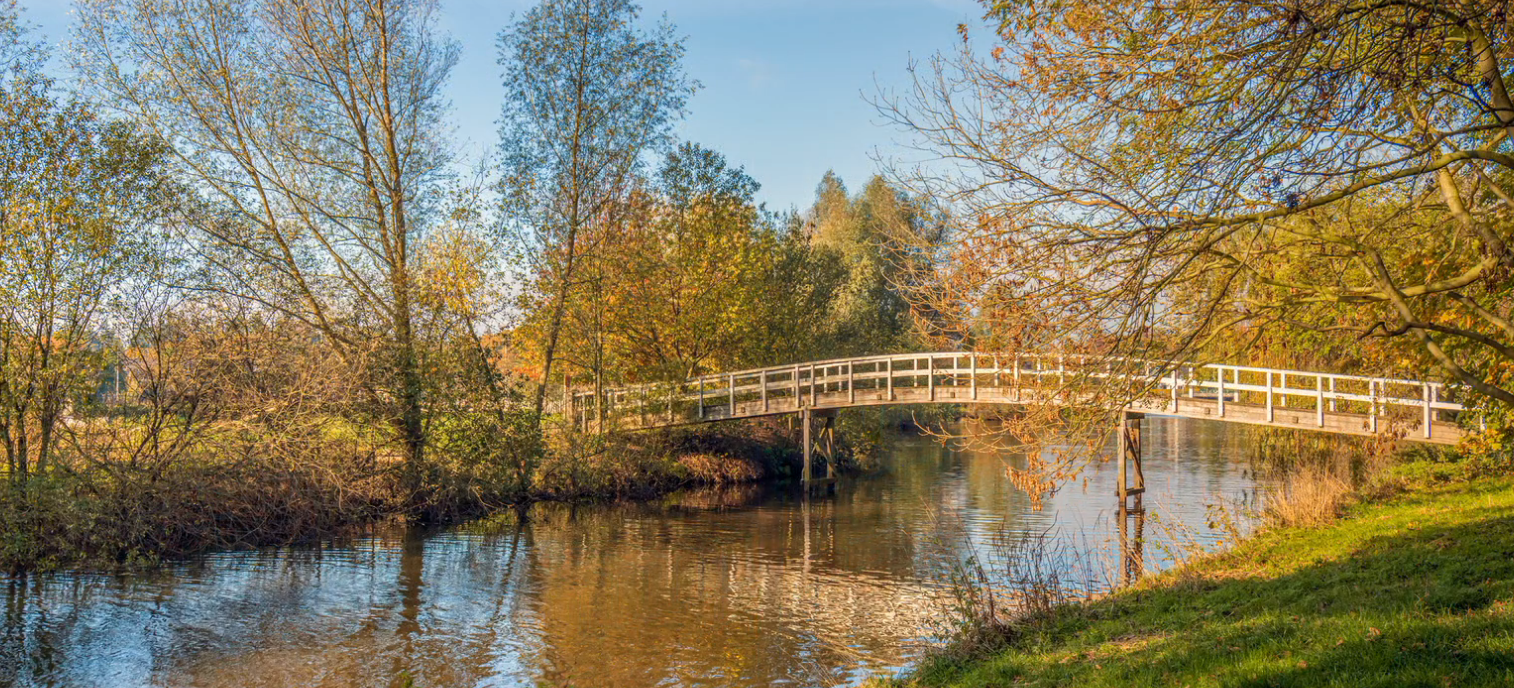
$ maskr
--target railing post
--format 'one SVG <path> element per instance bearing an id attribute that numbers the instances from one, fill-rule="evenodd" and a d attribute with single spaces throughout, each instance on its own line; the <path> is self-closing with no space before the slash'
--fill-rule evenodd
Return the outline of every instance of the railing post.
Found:
<path id="1" fill-rule="evenodd" d="M 1378 410 L 1377 395 L 1377 380 L 1369 380 L 1369 393 L 1371 398 L 1370 413 L 1370 429 L 1375 435 L 1379 430 Z"/>
<path id="2" fill-rule="evenodd" d="M 705 408 L 704 399 L 705 395 L 703 378 L 699 378 L 697 383 L 698 387 L 698 416 L 701 421 L 705 418 Z"/>
<path id="3" fill-rule="evenodd" d="M 1325 424 L 1324 419 L 1325 410 L 1324 385 L 1324 375 L 1316 375 L 1316 394 L 1317 392 L 1316 406 L 1317 426 L 1323 428 Z"/>
<path id="4" fill-rule="evenodd" d="M 731 372 L 728 376 L 728 398 L 729 412 L 728 417 L 733 418 L 737 416 L 737 411 L 735 393 L 735 374 Z"/>
<path id="5" fill-rule="evenodd" d="M 1336 392 L 1336 377 L 1330 376 L 1328 382 L 1328 386 L 1331 397 L 1329 400 L 1329 410 L 1333 413 L 1337 412 L 1337 400 L 1335 396 Z"/>
<path id="6" fill-rule="evenodd" d="M 1265 371 L 1266 379 L 1266 419 L 1269 424 L 1275 422 L 1274 405 L 1273 371 L 1269 370 Z"/>
<path id="7" fill-rule="evenodd" d="M 768 395 L 768 371 L 764 370 L 760 372 L 760 392 L 764 414 L 770 410 Z"/>
<path id="8" fill-rule="evenodd" d="M 977 370 L 977 358 L 976 353 L 970 353 L 970 371 L 971 379 L 970 383 L 971 393 L 971 397 L 974 401 L 978 399 Z"/>
<path id="9" fill-rule="evenodd" d="M 810 405 L 815 406 L 817 402 L 816 377 L 815 367 L 812 363 L 809 367 L 810 369 Z M 826 370 L 824 367 L 822 370 Z"/>
<path id="10" fill-rule="evenodd" d="M 891 356 L 887 361 L 887 401 L 894 401 L 894 372 L 893 359 Z"/>
<path id="11" fill-rule="evenodd" d="M 847 361 L 847 367 L 848 371 L 847 378 L 847 384 L 849 395 L 849 403 L 855 404 L 856 400 L 855 389 L 854 361 Z"/>
<path id="12" fill-rule="evenodd" d="M 1433 394 L 1431 387 L 1429 383 L 1422 383 L 1423 391 L 1423 434 L 1425 439 L 1432 439 L 1432 434 L 1433 410 L 1432 406 Z"/>
<path id="13" fill-rule="evenodd" d="M 796 409 L 803 407 L 803 398 L 801 392 L 800 376 L 801 372 L 801 366 L 797 364 L 793 368 L 793 386 L 794 402 Z M 811 382 L 813 386 L 813 379 Z"/>
<path id="14" fill-rule="evenodd" d="M 1016 352 L 1013 363 L 1014 367 L 1013 372 L 1014 398 L 1016 402 L 1022 401 L 1021 392 L 1021 356 Z"/>
<path id="15" fill-rule="evenodd" d="M 1217 399 L 1218 409 L 1218 415 L 1221 419 L 1225 417 L 1225 404 L 1226 400 L 1225 389 L 1225 369 L 1222 367 L 1217 367 L 1218 387 Z"/>
<path id="16" fill-rule="evenodd" d="M 934 402 L 936 398 L 934 380 L 934 356 L 927 356 L 927 375 L 929 395 L 929 400 Z"/>
<path id="17" fill-rule="evenodd" d="M 1174 366 L 1170 372 L 1170 401 L 1172 413 L 1177 413 L 1178 409 L 1178 386 L 1179 388 L 1178 376 L 1179 366 Z"/>

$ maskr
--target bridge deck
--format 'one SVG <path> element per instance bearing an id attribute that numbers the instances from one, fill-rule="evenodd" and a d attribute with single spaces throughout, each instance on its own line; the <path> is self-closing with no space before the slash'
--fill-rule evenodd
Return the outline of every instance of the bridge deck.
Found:
<path id="1" fill-rule="evenodd" d="M 609 390 L 603 397 L 604 409 L 622 429 L 644 429 L 794 413 L 802 407 L 832 409 L 899 404 L 949 403 L 1009 405 L 1032 403 L 1087 404 L 1088 395 L 1077 393 L 1078 385 L 1141 383 L 1146 391 L 1126 407 L 1129 411 L 1370 437 L 1389 430 L 1403 431 L 1407 440 L 1453 445 L 1467 433 L 1459 421 L 1465 407 L 1446 398 L 1446 390 L 1439 383 L 1236 366 L 1161 366 L 1120 361 L 1121 370 L 1103 359 L 1027 354 L 1014 355 L 948 352 L 833 360 L 707 376 L 676 385 L 646 385 Z M 595 394 L 573 394 L 570 411 L 584 428 L 602 418 Z"/>

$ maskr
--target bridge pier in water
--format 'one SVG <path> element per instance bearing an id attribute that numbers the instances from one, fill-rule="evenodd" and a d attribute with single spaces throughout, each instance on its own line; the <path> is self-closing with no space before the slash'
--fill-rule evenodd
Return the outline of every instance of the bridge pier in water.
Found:
<path id="1" fill-rule="evenodd" d="M 1117 497 L 1119 502 L 1117 513 L 1120 557 L 1120 579 L 1122 585 L 1129 585 L 1141 576 L 1144 566 L 1144 532 L 1145 510 L 1143 505 L 1144 483 L 1141 428 L 1145 413 L 1126 411 L 1121 414 L 1117 435 L 1118 469 Z"/>
<path id="2" fill-rule="evenodd" d="M 835 462 L 834 421 L 836 417 L 836 409 L 814 409 L 807 404 L 800 407 L 802 455 L 802 482 L 806 495 L 818 489 L 824 489 L 834 485 L 836 473 Z M 814 478 L 813 471 L 815 449 L 823 442 L 826 467 L 825 476 L 821 478 Z M 814 422 L 817 418 L 823 420 L 823 424 L 819 429 L 818 433 L 814 431 Z"/>
<path id="3" fill-rule="evenodd" d="M 1132 495 L 1139 501 L 1140 496 L 1144 491 L 1144 478 L 1142 462 L 1141 424 L 1146 414 L 1137 412 L 1123 411 L 1118 431 L 1118 450 L 1119 456 L 1117 496 L 1123 506 Z"/>

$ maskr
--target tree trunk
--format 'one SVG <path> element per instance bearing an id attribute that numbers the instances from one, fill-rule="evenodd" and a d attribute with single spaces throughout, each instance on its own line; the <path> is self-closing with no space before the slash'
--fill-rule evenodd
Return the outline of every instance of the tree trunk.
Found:
<path id="1" fill-rule="evenodd" d="M 550 328 L 544 354 L 542 377 L 536 392 L 534 422 L 539 430 L 541 426 L 544 411 L 546 390 L 551 379 L 551 374 L 567 305 L 576 256 L 576 242 L 578 226 L 576 210 L 570 222 L 565 244 L 567 254 L 563 270 L 559 277 L 559 281 Z"/>
<path id="2" fill-rule="evenodd" d="M 403 485 L 413 498 L 422 487 L 425 446 L 423 395 L 423 381 L 420 373 L 413 336 L 407 278 L 402 269 L 395 275 L 395 323 L 398 360 L 399 401 L 400 405 L 399 432 L 406 451 L 406 460 L 403 475 Z"/>
<path id="3" fill-rule="evenodd" d="M 18 435 L 15 439 L 16 446 L 15 453 L 16 457 L 18 482 L 23 483 L 27 482 L 29 475 L 29 448 L 26 434 L 27 430 L 23 415 L 23 419 L 19 426 L 19 431 Z"/>
<path id="4" fill-rule="evenodd" d="M 47 414 L 40 420 L 37 453 L 36 461 L 32 467 L 34 473 L 40 474 L 46 470 L 46 466 L 50 457 L 50 450 L 57 420 L 56 415 L 52 414 Z"/>

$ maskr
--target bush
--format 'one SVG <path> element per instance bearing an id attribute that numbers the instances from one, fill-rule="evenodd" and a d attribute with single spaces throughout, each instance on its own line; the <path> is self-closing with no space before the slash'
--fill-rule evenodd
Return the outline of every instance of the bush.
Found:
<path id="1" fill-rule="evenodd" d="M 1450 458 L 1460 464 L 1466 476 L 1470 478 L 1493 477 L 1514 475 L 1514 417 L 1509 409 L 1499 405 L 1490 405 L 1484 411 L 1485 430 L 1469 435 L 1451 453 Z"/>
<path id="2" fill-rule="evenodd" d="M 7 570 L 56 568 L 82 564 L 109 566 L 145 564 L 215 548 L 242 548 L 276 545 L 327 538 L 392 511 L 395 484 L 369 457 L 353 456 L 319 446 L 298 454 L 274 454 L 267 445 L 216 456 L 195 456 L 147 470 L 118 466 L 81 473 L 57 471 L 0 486 L 0 567 Z"/>
<path id="3" fill-rule="evenodd" d="M 599 436 L 564 433 L 555 435 L 544 456 L 533 483 L 536 496 L 555 499 L 652 494 L 689 485 L 727 485 L 796 476 L 800 467 L 798 444 L 780 422 L 768 420 Z"/>
<path id="4" fill-rule="evenodd" d="M 421 489 L 410 498 L 412 518 L 425 522 L 446 522 L 489 511 L 529 498 L 534 488 L 534 476 L 543 460 L 545 450 L 531 413 L 516 404 L 492 413 L 473 412 L 453 414 L 433 420 Z"/>

